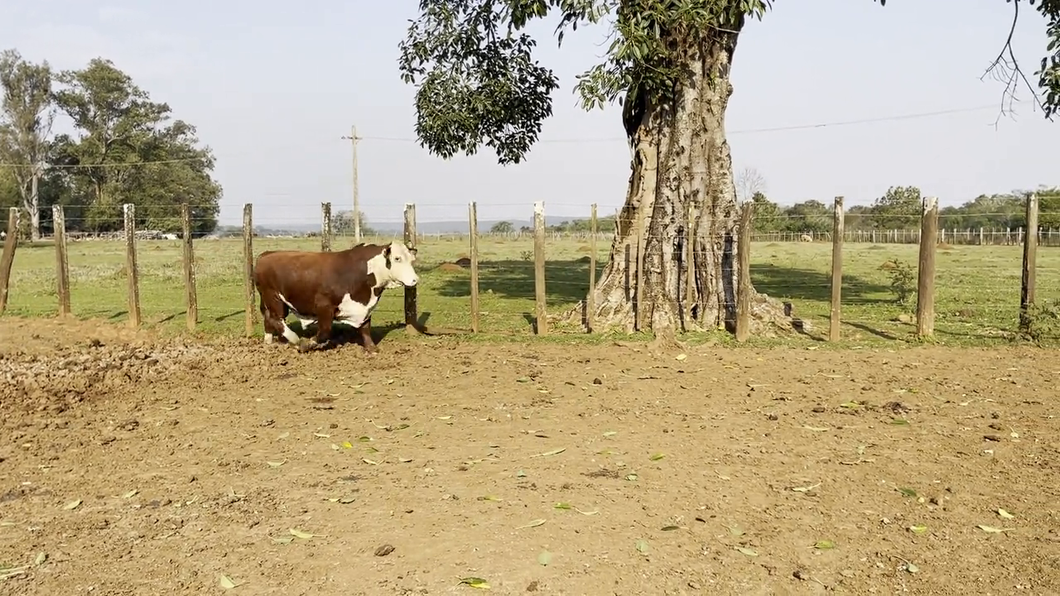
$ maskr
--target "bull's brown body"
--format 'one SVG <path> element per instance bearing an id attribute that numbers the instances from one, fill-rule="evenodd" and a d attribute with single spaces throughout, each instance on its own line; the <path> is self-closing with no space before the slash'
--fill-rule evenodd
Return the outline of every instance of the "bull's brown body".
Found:
<path id="1" fill-rule="evenodd" d="M 266 251 L 259 256 L 254 273 L 255 284 L 260 297 L 260 309 L 263 316 L 267 343 L 274 337 L 301 344 L 298 337 L 286 324 L 285 318 L 293 312 L 305 324 L 315 321 L 317 327 L 316 334 L 309 344 L 299 345 L 303 350 L 323 346 L 330 342 L 333 322 L 337 320 L 347 323 L 358 329 L 365 349 L 373 352 L 376 348 L 371 334 L 370 315 L 384 290 L 395 284 L 414 285 L 419 280 L 411 266 L 416 256 L 400 242 L 384 245 L 360 244 L 345 250 L 332 252 L 286 251 Z"/>

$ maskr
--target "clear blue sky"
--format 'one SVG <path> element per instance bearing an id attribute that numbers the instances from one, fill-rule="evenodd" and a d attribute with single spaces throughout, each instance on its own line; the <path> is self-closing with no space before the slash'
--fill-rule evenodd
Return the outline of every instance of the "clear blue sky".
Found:
<path id="1" fill-rule="evenodd" d="M 561 77 L 553 118 L 544 126 L 543 139 L 523 165 L 500 167 L 490 153 L 447 161 L 431 156 L 413 142 L 413 88 L 400 82 L 396 66 L 398 47 L 418 2 L 228 0 L 224 2 L 6 0 L 0 4 L 0 41 L 32 60 L 48 59 L 56 68 L 78 68 L 97 55 L 113 60 L 157 100 L 170 103 L 176 116 L 192 123 L 219 159 L 216 175 L 223 185 L 222 222 L 236 223 L 243 203 L 254 202 L 256 223 L 319 221 L 319 202 L 331 200 L 338 211 L 351 205 L 350 143 L 340 139 L 354 123 L 366 138 L 360 145 L 361 201 L 369 221 L 399 221 L 403 203 L 417 202 L 419 221 L 463 220 L 469 200 L 479 202 L 479 220 L 530 219 L 533 200 L 544 200 L 548 215 L 584 216 L 595 201 L 606 214 L 623 203 L 630 165 L 617 107 L 584 114 L 572 93 L 574 76 L 594 63 L 601 52 L 602 29 L 578 31 L 558 50 L 549 26 L 537 26 L 540 59 Z M 1002 84 L 978 78 L 1002 45 L 1012 10 L 1004 0 L 924 0 L 892 3 L 884 9 L 870 0 L 777 1 L 775 11 L 746 28 L 736 53 L 728 126 L 735 168 L 754 167 L 767 179 L 767 196 L 783 204 L 846 195 L 848 204 L 869 203 L 892 185 L 916 185 L 945 204 L 958 204 L 978 195 L 1059 183 L 1056 157 L 1060 128 L 1033 112 L 1025 89 L 1017 120 L 1005 119 L 993 127 Z M 1045 48 L 1044 21 L 1025 8 L 1015 47 L 1030 74 Z M 749 133 L 740 131 L 969 108 L 985 108 L 943 116 L 780 132 Z"/>

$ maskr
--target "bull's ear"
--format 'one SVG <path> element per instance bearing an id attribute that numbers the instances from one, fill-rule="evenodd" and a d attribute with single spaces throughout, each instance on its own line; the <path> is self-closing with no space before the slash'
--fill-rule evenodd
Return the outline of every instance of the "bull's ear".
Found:
<path id="1" fill-rule="evenodd" d="M 416 254 L 417 256 L 417 248 L 413 247 L 408 249 L 411 254 L 415 256 Z"/>
<path id="2" fill-rule="evenodd" d="M 391 245 L 387 244 L 384 248 L 382 253 L 384 257 L 385 258 L 389 260 L 389 259 L 391 255 Z"/>

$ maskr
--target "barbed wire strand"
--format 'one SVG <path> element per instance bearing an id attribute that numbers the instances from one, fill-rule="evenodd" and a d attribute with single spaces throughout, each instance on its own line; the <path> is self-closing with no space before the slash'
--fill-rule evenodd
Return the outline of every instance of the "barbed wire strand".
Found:
<path id="1" fill-rule="evenodd" d="M 980 111 L 988 109 L 996 109 L 996 105 L 991 105 L 901 114 L 879 117 L 783 126 L 727 131 L 726 135 L 757 134 L 802 130 L 906 120 L 927 118 Z M 213 157 L 199 157 L 126 163 L 88 164 L 50 164 L 47 168 L 66 169 L 124 167 L 135 167 L 159 164 L 181 163 L 213 159 Z M 626 137 L 608 137 L 604 138 L 564 139 L 540 139 L 539 144 L 575 143 L 628 142 Z M 391 142 L 402 142 L 419 143 L 418 139 L 407 137 L 396 137 L 367 135 L 357 137 L 358 140 L 367 140 Z M 17 168 L 31 167 L 35 164 L 0 163 L 0 167 Z"/>
<path id="2" fill-rule="evenodd" d="M 802 130 L 883 122 L 916 119 L 996 109 L 996 105 L 992 105 L 903 114 L 871 118 L 862 118 L 851 120 L 824 122 L 807 124 L 736 130 L 726 132 L 727 135 L 756 134 Z M 565 139 L 543 139 L 537 142 L 546 144 L 557 143 L 586 143 L 609 142 L 627 142 L 627 137 L 603 137 L 605 138 Z M 418 139 L 408 137 L 358 136 L 358 140 L 369 140 L 399 142 L 419 142 Z"/>

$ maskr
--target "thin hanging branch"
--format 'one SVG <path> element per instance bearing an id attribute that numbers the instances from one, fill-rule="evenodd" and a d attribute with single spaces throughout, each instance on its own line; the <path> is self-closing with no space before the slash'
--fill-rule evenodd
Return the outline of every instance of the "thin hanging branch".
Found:
<path id="1" fill-rule="evenodd" d="M 1000 109 L 994 124 L 996 126 L 1005 115 L 1015 116 L 1014 104 L 1019 101 L 1016 94 L 1021 80 L 1030 92 L 1035 106 L 1045 111 L 1045 107 L 1042 102 L 1035 87 L 1027 77 L 1023 71 L 1012 47 L 1012 43 L 1019 18 L 1020 0 L 1012 0 L 1013 15 L 1010 27 L 1004 43 L 999 53 L 980 78 L 981 82 L 987 77 L 1004 84 Z M 1052 119 L 1046 110 L 1048 120 Z"/>

